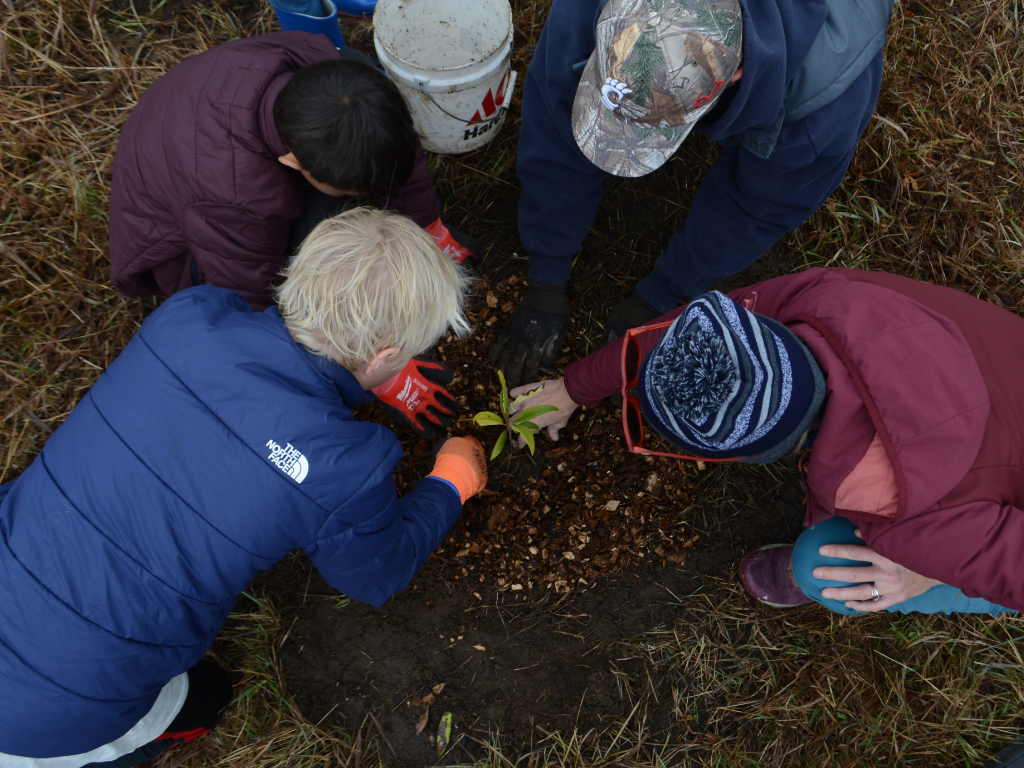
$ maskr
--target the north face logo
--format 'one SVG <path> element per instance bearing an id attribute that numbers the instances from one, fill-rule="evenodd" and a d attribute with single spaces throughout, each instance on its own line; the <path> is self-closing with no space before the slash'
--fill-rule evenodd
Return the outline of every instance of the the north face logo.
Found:
<path id="1" fill-rule="evenodd" d="M 304 455 L 289 443 L 284 448 L 273 440 L 269 440 L 266 446 L 272 451 L 267 458 L 281 470 L 299 484 L 304 480 L 308 472 L 308 462 Z"/>

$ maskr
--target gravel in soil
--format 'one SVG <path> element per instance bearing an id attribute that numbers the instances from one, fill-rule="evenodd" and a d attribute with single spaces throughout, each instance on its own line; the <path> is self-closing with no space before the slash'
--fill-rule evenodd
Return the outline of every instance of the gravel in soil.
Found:
<path id="1" fill-rule="evenodd" d="M 462 576 L 488 590 L 492 585 L 514 591 L 552 590 L 558 594 L 589 585 L 598 576 L 645 556 L 679 563 L 701 538 L 678 513 L 692 502 L 692 479 L 697 469 L 676 460 L 634 456 L 623 447 L 620 410 L 609 403 L 577 414 L 557 444 L 540 435 L 535 454 L 507 449 L 490 464 L 488 489 L 467 503 L 460 522 L 435 555 L 458 568 Z M 523 282 L 514 275 L 493 285 L 482 282 L 469 314 L 477 330 L 467 339 L 443 342 L 436 352 L 459 376 L 450 388 L 463 409 L 451 431 L 456 434 L 475 434 L 490 451 L 503 428 L 475 426 L 471 417 L 478 411 L 498 411 L 498 378 L 486 355 L 494 335 L 520 298 Z M 395 475 L 401 492 L 410 488 L 430 471 L 431 450 L 425 441 L 412 441 Z"/>
<path id="2" fill-rule="evenodd" d="M 696 485 L 710 465 L 667 458 L 632 455 L 625 447 L 620 407 L 609 399 L 594 409 L 580 408 L 554 444 L 542 433 L 536 437 L 536 452 L 507 449 L 489 465 L 489 485 L 480 495 L 468 501 L 460 520 L 434 556 L 459 569 L 462 576 L 485 591 L 493 587 L 529 593 L 550 589 L 559 594 L 591 585 L 596 577 L 645 559 L 681 564 L 701 541 L 701 534 L 683 512 L 694 505 Z M 450 433 L 476 435 L 489 452 L 503 429 L 499 427 L 478 427 L 472 417 L 479 411 L 499 412 L 500 381 L 486 354 L 525 291 L 526 281 L 514 274 L 496 281 L 479 280 L 466 312 L 475 331 L 465 339 L 448 338 L 437 347 L 434 354 L 457 374 L 450 388 L 462 409 Z M 408 491 L 431 470 L 432 450 L 426 440 L 406 439 L 406 454 L 394 473 L 400 493 Z M 595 344 L 582 324 L 573 324 L 555 370 L 545 371 L 542 378 L 555 376 L 565 364 L 584 355 Z M 679 451 L 648 429 L 644 438 L 654 450 Z M 383 411 L 374 405 L 356 416 L 388 423 Z M 577 305 L 590 303 L 585 293 Z"/>

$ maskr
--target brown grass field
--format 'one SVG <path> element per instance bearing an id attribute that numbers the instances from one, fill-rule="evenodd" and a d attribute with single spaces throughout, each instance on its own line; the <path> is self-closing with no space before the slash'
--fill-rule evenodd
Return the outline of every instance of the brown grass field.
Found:
<path id="1" fill-rule="evenodd" d="M 836 616 L 820 611 L 789 615 L 756 610 L 730 582 L 715 591 L 679 598 L 678 622 L 646 628 L 620 651 L 623 658 L 640 659 L 651 678 L 673 673 L 686 682 L 673 689 L 674 717 L 681 737 L 658 742 L 646 714 L 656 692 L 644 689 L 644 677 L 630 682 L 633 715 L 602 732 L 538 734 L 534 750 L 512 755 L 494 733 L 476 766 L 971 766 L 990 756 L 1024 730 L 1024 621 L 1019 618 Z M 268 6 L 230 0 L 120 0 L 0 0 L 0 378 L 0 483 L 15 479 L 158 302 L 120 297 L 109 284 L 106 229 L 111 164 L 120 126 L 146 86 L 184 57 L 236 37 L 277 29 Z M 844 184 L 815 216 L 776 248 L 787 263 L 884 269 L 964 290 L 1014 311 L 1024 311 L 1024 201 L 1021 190 L 1024 137 L 1021 78 L 1024 61 L 1020 0 L 899 1 L 893 14 L 886 53 L 887 70 L 879 103 Z M 372 717 L 352 734 L 309 723 L 285 693 L 277 652 L 284 632 L 270 597 L 243 597 L 213 652 L 240 676 L 239 695 L 219 731 L 155 762 L 163 768 L 365 766 L 389 763 L 389 752 Z M 462 209 L 475 204 L 484 213 L 493 190 L 513 187 L 517 105 L 497 141 L 468 156 L 435 159 L 433 169 L 443 196 Z M 549 4 L 526 0 L 514 3 L 517 33 L 514 63 L 522 81 Z M 712 161 L 716 151 L 704 141 L 687 157 L 701 169 Z M 518 243 L 493 243 L 486 267 L 512 255 Z M 346 29 L 356 43 L 369 41 L 369 22 L 350 21 Z M 622 273 L 633 280 L 646 273 L 642 263 Z"/>

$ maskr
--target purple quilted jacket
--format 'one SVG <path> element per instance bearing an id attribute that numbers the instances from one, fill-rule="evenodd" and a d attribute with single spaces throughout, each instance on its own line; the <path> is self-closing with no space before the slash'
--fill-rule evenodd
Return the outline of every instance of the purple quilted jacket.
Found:
<path id="1" fill-rule="evenodd" d="M 170 295 L 193 284 L 206 283 L 240 292 L 256 310 L 265 308 L 273 302 L 271 285 L 286 260 L 286 245 L 291 222 L 303 214 L 298 174 L 276 160 L 288 152 L 274 128 L 272 112 L 275 99 L 296 70 L 340 55 L 325 36 L 291 31 L 231 41 L 184 60 L 146 90 L 124 126 L 114 161 L 109 227 L 112 282 L 124 295 Z M 440 216 L 440 203 L 427 171 L 425 154 L 420 149 L 412 177 L 386 201 L 379 201 L 425 226 Z M 348 55 L 366 60 L 360 53 L 345 49 Z"/>

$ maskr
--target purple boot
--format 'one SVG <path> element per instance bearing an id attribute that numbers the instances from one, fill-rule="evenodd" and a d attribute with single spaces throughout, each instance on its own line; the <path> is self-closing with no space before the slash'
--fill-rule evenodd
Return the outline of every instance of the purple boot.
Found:
<path id="1" fill-rule="evenodd" d="M 748 551 L 739 561 L 739 581 L 747 592 L 761 603 L 777 608 L 790 608 L 811 603 L 813 600 L 805 595 L 795 583 L 792 576 L 791 563 L 793 544 L 770 544 Z"/>

